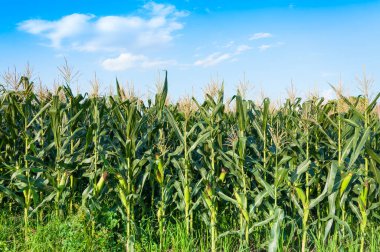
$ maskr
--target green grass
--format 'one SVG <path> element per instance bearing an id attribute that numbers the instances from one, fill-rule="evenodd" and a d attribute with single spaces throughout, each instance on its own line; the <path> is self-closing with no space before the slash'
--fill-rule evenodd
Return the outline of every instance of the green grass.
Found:
<path id="1" fill-rule="evenodd" d="M 82 213 L 71 215 L 64 219 L 60 219 L 53 217 L 46 218 L 44 224 L 40 226 L 37 222 L 32 222 L 30 228 L 30 235 L 26 241 L 24 238 L 23 224 L 21 215 L 10 216 L 4 209 L 0 214 L 0 251 L 36 251 L 34 252 L 54 251 L 125 251 L 125 240 L 122 229 L 118 229 L 113 221 L 112 213 L 107 217 L 101 225 L 97 225 L 96 230 L 96 235 L 92 236 L 90 226 Z M 206 228 L 201 228 L 194 234 L 192 238 L 186 234 L 186 228 L 184 222 L 178 221 L 173 221 L 168 224 L 165 230 L 165 235 L 162 244 L 162 251 L 178 252 L 203 251 L 210 251 L 209 236 Z M 310 235 L 313 245 L 309 251 L 333 252 L 338 251 L 360 251 L 360 239 L 352 240 L 333 237 L 325 243 L 314 233 L 315 229 L 312 229 Z M 251 236 L 251 244 L 258 244 L 258 247 L 248 249 L 240 246 L 238 237 L 230 236 L 225 236 L 219 240 L 218 251 L 265 251 L 267 245 L 265 241 L 269 240 L 270 233 L 269 230 L 261 229 Z M 136 251 L 160 251 L 157 230 L 154 221 L 144 220 L 139 223 L 138 234 L 135 246 Z M 366 240 L 368 245 L 367 250 L 373 252 L 380 251 L 380 227 L 370 227 L 366 236 Z M 279 247 L 279 251 L 292 251 L 300 244 L 290 244 L 290 248 L 283 242 Z"/>
<path id="2" fill-rule="evenodd" d="M 122 241 L 118 241 L 117 234 L 105 227 L 100 227 L 96 235 L 92 237 L 89 231 L 88 225 L 83 217 L 79 215 L 73 215 L 68 217 L 63 220 L 56 218 L 48 218 L 43 226 L 36 223 L 32 223 L 28 238 L 24 239 L 22 216 L 14 216 L 10 217 L 3 212 L 0 218 L 0 251 L 123 251 Z"/>
<path id="3" fill-rule="evenodd" d="M 44 224 L 40 225 L 33 221 L 30 226 L 29 235 L 27 240 L 24 239 L 23 223 L 21 214 L 9 217 L 7 212 L 2 211 L 0 215 L 0 251 L 87 251 L 125 251 L 125 239 L 121 230 L 114 229 L 112 225 L 107 227 L 103 225 L 98 225 L 94 236 L 91 235 L 91 228 L 86 219 L 82 214 L 71 215 L 65 219 L 61 219 L 53 217 L 46 219 Z M 209 251 L 209 245 L 207 241 L 207 232 L 198 232 L 192 239 L 187 235 L 185 227 L 183 223 L 176 221 L 167 225 L 163 242 L 163 251 Z M 159 251 L 159 244 L 157 234 L 157 229 L 151 221 L 143 219 L 138 230 L 139 237 L 136 241 L 135 247 L 136 251 Z M 220 240 L 220 249 L 223 251 L 236 251 L 238 248 L 238 239 L 234 240 L 229 237 Z M 105 225 L 110 223 L 104 220 Z"/>

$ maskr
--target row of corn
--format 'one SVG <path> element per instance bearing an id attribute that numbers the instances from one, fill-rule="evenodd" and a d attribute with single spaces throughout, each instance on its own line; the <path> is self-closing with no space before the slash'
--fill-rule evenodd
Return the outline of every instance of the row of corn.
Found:
<path id="1" fill-rule="evenodd" d="M 225 100 L 222 85 L 213 92 L 206 92 L 204 101 L 186 98 L 175 104 L 167 103 L 167 79 L 154 98 L 145 101 L 130 95 L 117 83 L 117 94 L 107 96 L 74 94 L 67 84 L 52 92 L 39 94 L 27 77 L 21 77 L 18 90 L 0 89 L 0 207 L 14 215 L 21 213 L 25 227 L 25 238 L 28 238 L 30 220 L 37 220 L 43 223 L 46 215 L 53 214 L 62 218 L 85 208 L 94 234 L 101 223 L 99 216 L 106 209 L 117 210 L 125 231 L 127 251 L 133 251 L 138 237 L 137 229 L 142 218 L 153 219 L 158 231 L 157 240 L 160 247 L 165 235 L 166 225 L 175 218 L 183 222 L 189 236 L 202 227 L 208 227 L 210 251 L 219 251 L 220 241 L 224 236 L 234 236 L 239 239 L 242 248 L 263 248 L 272 251 L 282 250 L 287 244 L 303 251 L 313 248 L 311 237 L 317 236 L 325 242 L 337 237 L 343 241 L 359 239 L 361 251 L 367 248 L 367 230 L 379 223 L 380 189 L 380 109 L 376 102 L 380 94 L 371 99 L 367 96 L 345 97 L 337 90 L 337 100 L 326 101 L 322 98 L 313 97 L 305 101 L 296 98 L 288 99 L 280 106 L 274 107 L 268 98 L 259 103 L 245 99 L 239 91 L 232 99 Z M 263 244 L 253 244 L 252 235 L 266 229 L 270 230 L 267 242 Z"/>

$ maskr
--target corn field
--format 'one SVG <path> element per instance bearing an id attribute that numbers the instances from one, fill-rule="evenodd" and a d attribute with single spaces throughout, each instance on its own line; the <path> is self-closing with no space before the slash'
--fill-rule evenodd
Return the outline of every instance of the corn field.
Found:
<path id="1" fill-rule="evenodd" d="M 132 95 L 116 83 L 117 94 L 105 96 L 72 93 L 69 82 L 53 91 L 37 92 L 33 83 L 26 77 L 21 77 L 18 90 L 0 88 L 0 209 L 11 216 L 22 215 L 23 239 L 27 240 L 36 224 L 43 225 L 51 214 L 62 219 L 81 211 L 86 218 L 88 231 L 95 237 L 102 224 L 104 211 L 113 211 L 119 221 L 126 251 L 141 250 L 142 222 L 148 219 L 155 229 L 154 244 L 149 250 L 174 251 L 163 247 L 169 225 L 177 220 L 182 225 L 186 236 L 204 240 L 207 244 L 206 251 L 223 251 L 222 243 L 228 236 L 235 241 L 234 251 L 316 251 L 316 239 L 323 245 L 335 240 L 340 244 L 342 250 L 347 251 L 351 243 L 357 243 L 361 252 L 373 249 L 368 233 L 378 229 L 380 218 L 380 108 L 377 103 L 380 93 L 375 96 L 344 97 L 336 88 L 338 99 L 329 101 L 316 97 L 304 101 L 299 98 L 288 99 L 280 106 L 274 106 L 267 97 L 259 103 L 245 99 L 240 91 L 231 99 L 225 99 L 222 85 L 213 92 L 206 92 L 204 101 L 188 98 L 175 104 L 167 102 L 168 86 L 167 78 L 153 99 L 144 101 Z M 202 250 L 194 247 L 191 251 Z"/>

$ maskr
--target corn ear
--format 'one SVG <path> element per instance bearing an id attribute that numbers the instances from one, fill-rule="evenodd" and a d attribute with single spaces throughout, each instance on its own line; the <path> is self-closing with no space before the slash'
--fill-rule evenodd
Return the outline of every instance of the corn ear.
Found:
<path id="1" fill-rule="evenodd" d="M 103 188 L 106 180 L 108 176 L 108 173 L 106 172 L 104 172 L 98 182 L 96 186 L 96 192 L 100 192 Z"/>
<path id="2" fill-rule="evenodd" d="M 351 172 L 347 174 L 342 181 L 340 191 L 340 196 L 342 196 L 350 182 L 352 178 L 353 174 L 353 172 L 352 174 Z"/>
<path id="3" fill-rule="evenodd" d="M 295 187 L 296 192 L 298 197 L 301 201 L 304 207 L 306 206 L 306 196 L 304 192 L 301 188 L 297 187 Z"/>

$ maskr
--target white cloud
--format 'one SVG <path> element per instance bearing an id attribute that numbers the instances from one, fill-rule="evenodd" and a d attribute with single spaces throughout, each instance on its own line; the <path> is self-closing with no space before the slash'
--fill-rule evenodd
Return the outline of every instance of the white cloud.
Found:
<path id="1" fill-rule="evenodd" d="M 274 37 L 273 36 L 271 33 L 256 33 L 252 35 L 249 39 L 250 40 L 256 40 L 261 39 Z"/>
<path id="2" fill-rule="evenodd" d="M 18 28 L 23 31 L 27 32 L 34 35 L 39 35 L 46 38 L 50 41 L 52 47 L 61 47 L 62 41 L 65 39 L 74 38 L 83 34 L 88 27 L 89 21 L 94 18 L 92 15 L 78 14 L 75 13 L 64 17 L 57 21 L 51 21 L 36 19 L 27 20 L 19 24 Z"/>
<path id="3" fill-rule="evenodd" d="M 143 6 L 146 11 L 150 12 L 155 16 L 168 16 L 172 14 L 177 17 L 183 17 L 189 15 L 189 12 L 187 11 L 178 11 L 174 5 L 166 4 L 159 4 L 152 1 L 150 2 L 149 2 Z"/>
<path id="4" fill-rule="evenodd" d="M 251 49 L 251 47 L 247 45 L 239 45 L 236 49 L 235 54 L 239 54 L 243 52 Z"/>
<path id="5" fill-rule="evenodd" d="M 132 68 L 144 68 L 163 67 L 161 68 L 167 67 L 167 66 L 176 64 L 177 63 L 173 60 L 165 60 L 167 61 L 161 60 L 151 59 L 148 57 L 144 55 L 137 55 L 129 53 L 123 53 L 118 56 L 119 57 L 113 58 L 109 58 L 103 61 L 102 64 L 103 68 L 110 71 L 123 71 Z"/>
<path id="6" fill-rule="evenodd" d="M 223 61 L 230 59 L 232 56 L 232 54 L 224 53 L 217 52 L 210 55 L 203 59 L 199 60 L 197 60 L 193 65 L 206 67 L 215 65 Z"/>
<path id="7" fill-rule="evenodd" d="M 259 46 L 258 49 L 263 52 L 264 51 L 268 50 L 268 49 L 276 47 L 279 47 L 285 44 L 282 42 L 278 42 L 274 44 L 264 44 Z"/>
<path id="8" fill-rule="evenodd" d="M 260 51 L 264 51 L 272 47 L 273 47 L 273 45 L 265 44 L 263 45 L 262 45 L 258 47 Z"/>
<path id="9" fill-rule="evenodd" d="M 223 53 L 219 52 L 213 53 L 207 56 L 206 58 L 195 61 L 194 64 L 196 66 L 208 67 L 211 66 L 216 65 L 222 62 L 230 59 L 232 60 L 236 60 L 235 56 L 239 55 L 243 52 L 251 49 L 252 48 L 247 45 L 240 45 L 236 47 L 235 51 L 234 51 L 230 53 Z"/>
<path id="10" fill-rule="evenodd" d="M 57 20 L 32 19 L 24 21 L 18 24 L 18 29 L 25 32 L 47 39 L 50 46 L 59 49 L 67 49 L 83 51 L 116 51 L 123 52 L 127 50 L 161 46 L 166 45 L 172 41 L 176 31 L 183 29 L 183 23 L 178 20 L 187 15 L 189 12 L 178 11 L 174 5 L 166 4 L 160 4 L 153 2 L 149 2 L 143 6 L 142 15 L 116 16 L 108 16 L 98 17 L 88 14 L 73 14 L 65 16 Z"/>

